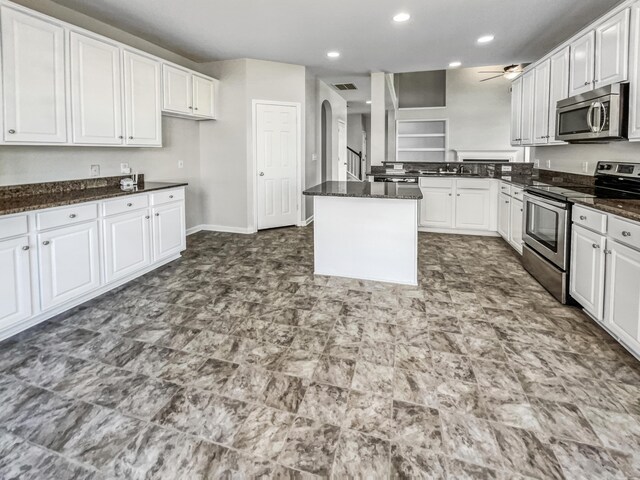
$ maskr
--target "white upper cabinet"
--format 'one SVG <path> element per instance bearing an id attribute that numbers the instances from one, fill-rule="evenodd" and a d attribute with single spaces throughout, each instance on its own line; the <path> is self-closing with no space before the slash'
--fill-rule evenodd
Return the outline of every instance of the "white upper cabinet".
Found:
<path id="1" fill-rule="evenodd" d="M 589 91 L 593 89 L 594 75 L 595 32 L 591 31 L 573 42 L 570 46 L 570 73 L 569 96 L 572 96 Z"/>
<path id="2" fill-rule="evenodd" d="M 630 46 L 630 70 L 629 74 L 630 80 L 629 119 L 629 128 L 628 135 L 630 140 L 640 140 L 640 2 L 636 2 L 631 8 L 631 23 Z"/>
<path id="3" fill-rule="evenodd" d="M 555 140 L 556 126 L 556 114 L 557 102 L 566 98 L 569 96 L 569 76 L 570 54 L 570 48 L 566 47 L 550 57 L 550 63 L 549 103 L 549 124 L 548 128 L 549 134 L 548 143 L 564 143 Z"/>
<path id="4" fill-rule="evenodd" d="M 192 76 L 191 71 L 165 64 L 163 66 L 163 109 L 166 111 L 190 115 L 193 113 L 193 91 Z"/>
<path id="5" fill-rule="evenodd" d="M 595 31 L 595 88 L 618 82 L 625 82 L 628 78 L 630 9 L 625 9 L 598 26 Z"/>
<path id="6" fill-rule="evenodd" d="M 549 132 L 549 121 L 550 111 L 549 98 L 550 76 L 550 59 L 547 59 L 536 67 L 534 71 L 535 82 L 534 91 L 534 104 L 533 113 L 534 117 L 533 128 L 533 144 L 539 144 L 548 143 L 550 137 Z"/>
<path id="7" fill-rule="evenodd" d="M 522 127 L 521 123 L 522 117 L 522 76 L 513 82 L 511 88 L 511 145 L 521 145 L 521 137 Z"/>
<path id="8" fill-rule="evenodd" d="M 89 144 L 119 145 L 123 143 L 124 131 L 123 127 L 120 52 L 120 47 L 71 31 L 70 38 L 71 87 L 73 135 L 74 143 Z"/>
<path id="9" fill-rule="evenodd" d="M 521 145 L 529 145 L 533 144 L 534 134 L 533 130 L 534 126 L 534 101 L 535 71 L 529 71 L 522 76 L 522 89 L 521 132 Z"/>
<path id="10" fill-rule="evenodd" d="M 3 124 L 4 128 L 3 138 L 5 142 L 67 143 L 65 85 L 65 33 L 62 27 L 36 17 L 2 6 L 1 10 L 2 44 L 2 77 L 4 92 Z"/>
<path id="11" fill-rule="evenodd" d="M 127 145 L 144 146 L 161 146 L 162 142 L 161 117 L 161 64 L 155 59 L 125 50 L 123 54 L 124 70 L 124 96 L 125 126 L 126 136 L 125 141 Z"/>
<path id="12" fill-rule="evenodd" d="M 214 103 L 215 97 L 215 83 L 212 79 L 203 77 L 198 75 L 193 75 L 193 83 L 192 87 L 193 97 L 193 114 L 196 116 L 210 118 L 214 118 L 215 107 Z"/>

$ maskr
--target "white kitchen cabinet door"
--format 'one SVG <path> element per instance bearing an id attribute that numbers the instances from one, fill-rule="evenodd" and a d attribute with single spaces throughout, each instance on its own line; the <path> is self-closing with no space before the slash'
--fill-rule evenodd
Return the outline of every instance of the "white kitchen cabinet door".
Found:
<path id="1" fill-rule="evenodd" d="M 509 206 L 510 206 L 509 233 L 509 240 L 513 247 L 521 254 L 523 249 L 523 202 L 515 198 L 511 198 Z"/>
<path id="2" fill-rule="evenodd" d="M 603 315 L 605 275 L 604 276 L 606 237 L 574 224 L 572 228 L 570 274 L 570 295 L 588 312 L 601 322 Z"/>
<path id="3" fill-rule="evenodd" d="M 193 115 L 193 81 L 191 72 L 187 70 L 164 64 L 162 68 L 163 70 L 163 110 L 176 113 L 180 113 L 189 115 Z"/>
<path id="4" fill-rule="evenodd" d="M 161 114 L 162 110 L 161 101 L 161 65 L 157 60 L 125 50 L 123 54 L 124 66 L 124 92 L 126 144 L 134 146 L 162 146 Z"/>
<path id="5" fill-rule="evenodd" d="M 595 33 L 596 37 L 595 42 L 595 88 L 618 82 L 628 81 L 629 50 L 630 9 L 625 9 L 597 27 Z"/>
<path id="6" fill-rule="evenodd" d="M 453 189 L 446 187 L 431 187 L 420 186 L 424 198 L 421 200 L 420 225 L 424 227 L 437 228 L 453 228 Z"/>
<path id="7" fill-rule="evenodd" d="M 622 341 L 632 348 L 635 352 L 640 353 L 640 252 L 614 242 L 610 242 L 609 249 L 611 253 L 608 257 L 606 285 L 606 293 L 605 322 L 608 328 L 618 335 Z"/>
<path id="8" fill-rule="evenodd" d="M 212 119 L 215 118 L 215 84 L 213 80 L 196 75 L 193 75 L 193 113 L 195 116 Z"/>
<path id="9" fill-rule="evenodd" d="M 1 10 L 2 44 L 2 79 L 4 87 L 4 131 L 3 138 L 5 142 L 67 143 L 65 85 L 65 33 L 62 27 L 3 6 Z"/>
<path id="10" fill-rule="evenodd" d="M 510 241 L 510 221 L 511 215 L 510 211 L 511 197 L 505 194 L 500 194 L 498 202 L 499 203 L 498 212 L 498 232 L 505 240 Z"/>
<path id="11" fill-rule="evenodd" d="M 547 59 L 536 67 L 534 71 L 535 82 L 534 83 L 534 110 L 533 144 L 544 144 L 548 143 L 550 137 L 549 130 L 549 122 L 550 110 L 549 106 L 550 82 L 550 70 L 551 60 Z"/>
<path id="12" fill-rule="evenodd" d="M 152 209 L 153 219 L 153 261 L 156 262 L 177 254 L 185 248 L 185 222 L 184 203 L 178 203 L 177 202 L 156 207 Z"/>
<path id="13" fill-rule="evenodd" d="M 151 264 L 151 240 L 150 236 L 151 224 L 149 211 L 145 209 L 125 214 L 107 218 L 103 220 L 103 229 L 105 256 L 105 267 L 106 281 L 110 282 L 127 276 Z"/>
<path id="14" fill-rule="evenodd" d="M 0 332 L 31 316 L 31 286 L 29 244 L 27 237 L 10 240 L 0 241 Z"/>
<path id="15" fill-rule="evenodd" d="M 535 72 L 533 69 L 522 76 L 522 108 L 521 113 L 522 117 L 521 124 L 521 145 L 532 145 L 534 141 L 534 98 L 535 76 Z"/>
<path id="16" fill-rule="evenodd" d="M 522 121 L 522 77 L 521 77 L 513 81 L 511 88 L 511 144 L 515 146 L 521 145 Z"/>
<path id="17" fill-rule="evenodd" d="M 595 49 L 595 32 L 591 31 L 578 39 L 570 45 L 570 83 L 569 96 L 577 95 L 588 91 L 593 90 L 595 59 L 594 61 Z"/>
<path id="18" fill-rule="evenodd" d="M 551 56 L 550 61 L 549 109 L 549 128 L 548 126 L 549 143 L 565 143 L 555 140 L 556 128 L 556 116 L 557 102 L 561 100 L 566 99 L 569 95 L 569 76 L 570 54 L 570 48 L 567 47 Z"/>
<path id="19" fill-rule="evenodd" d="M 72 31 L 70 37 L 72 117 L 73 131 L 73 142 L 78 144 L 123 145 L 124 131 L 123 127 L 120 52 L 119 47 Z"/>
<path id="20" fill-rule="evenodd" d="M 43 310 L 53 307 L 90 292 L 100 286 L 99 261 L 99 248 L 98 225 L 97 221 L 85 223 L 57 229 L 38 234 L 38 249 L 40 266 L 41 298 L 41 305 Z"/>
<path id="21" fill-rule="evenodd" d="M 457 188 L 455 200 L 455 228 L 461 229 L 486 231 L 490 229 L 491 205 L 491 190 L 477 189 Z"/>

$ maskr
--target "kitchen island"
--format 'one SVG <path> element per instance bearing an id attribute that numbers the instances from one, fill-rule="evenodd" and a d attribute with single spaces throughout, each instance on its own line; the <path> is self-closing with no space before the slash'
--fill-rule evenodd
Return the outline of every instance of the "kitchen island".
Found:
<path id="1" fill-rule="evenodd" d="M 420 188 L 415 184 L 328 181 L 305 190 L 304 195 L 314 196 L 314 274 L 335 276 L 412 285 L 417 285 L 417 248 L 418 202 L 423 198 Z"/>

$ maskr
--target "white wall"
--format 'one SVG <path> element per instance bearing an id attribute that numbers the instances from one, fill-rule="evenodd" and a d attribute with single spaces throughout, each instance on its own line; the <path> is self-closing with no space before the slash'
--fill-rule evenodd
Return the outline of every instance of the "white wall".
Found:
<path id="1" fill-rule="evenodd" d="M 319 147 L 320 143 L 319 134 L 320 126 L 318 122 L 320 107 L 318 103 L 317 78 L 307 69 L 305 69 L 305 159 L 305 189 L 321 183 L 321 158 L 319 154 Z M 304 196 L 304 213 L 303 218 L 308 219 L 313 216 L 313 197 Z"/>
<path id="2" fill-rule="evenodd" d="M 347 143 L 348 147 L 359 153 L 362 149 L 362 133 L 364 130 L 363 118 L 362 114 L 349 114 L 347 117 Z"/>
<path id="3" fill-rule="evenodd" d="M 449 119 L 449 141 L 447 161 L 455 161 L 455 150 L 520 150 L 517 161 L 524 161 L 523 149 L 510 146 L 510 82 L 500 77 L 483 83 L 479 81 L 487 76 L 477 73 L 482 70 L 494 70 L 503 68 L 488 66 L 479 68 L 455 69 L 447 70 L 447 106 L 443 108 L 412 110 L 399 110 L 397 119 Z"/>
<path id="4" fill-rule="evenodd" d="M 593 175 L 598 161 L 622 161 L 634 163 L 640 163 L 640 143 L 626 142 L 612 142 L 608 144 L 589 144 L 534 147 L 531 152 L 532 161 L 540 168 L 571 173 L 586 174 Z"/>
<path id="5" fill-rule="evenodd" d="M 301 127 L 304 134 L 306 83 L 305 68 L 302 66 L 248 59 L 239 59 L 206 64 L 202 67 L 210 74 L 220 80 L 218 120 L 209 124 L 202 124 L 200 128 L 200 151 L 203 188 L 203 223 L 217 228 L 241 232 L 252 232 L 255 228 L 253 178 L 253 99 L 301 103 Z"/>
<path id="6" fill-rule="evenodd" d="M 199 179 L 199 129 L 197 121 L 163 117 L 163 148 L 58 147 L 30 146 L 0 146 L 0 185 L 6 185 L 86 178 L 90 176 L 90 165 L 100 165 L 100 176 L 120 175 L 120 162 L 127 162 L 134 170 L 144 174 L 147 181 L 187 181 L 186 222 L 188 228 L 202 223 L 201 186 Z M 197 70 L 198 65 L 165 49 L 91 18 L 47 0 L 17 0 L 20 4 L 59 19 L 104 35 L 147 52 Z M 178 160 L 184 161 L 184 168 L 178 169 Z"/>

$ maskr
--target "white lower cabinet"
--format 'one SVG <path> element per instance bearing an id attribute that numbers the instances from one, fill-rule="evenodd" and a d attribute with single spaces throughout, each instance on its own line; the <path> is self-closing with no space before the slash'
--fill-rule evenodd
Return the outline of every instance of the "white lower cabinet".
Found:
<path id="1" fill-rule="evenodd" d="M 31 281 L 29 247 L 28 236 L 14 239 L 0 241 L 0 331 L 10 327 L 27 318 L 31 315 Z"/>
<path id="2" fill-rule="evenodd" d="M 84 203 L 14 215 L 0 216 L 0 340 L 4 339 L 111 289 L 179 256 L 186 247 L 184 188 L 173 188 L 97 202 Z"/>
<path id="3" fill-rule="evenodd" d="M 482 179 L 460 178 L 456 179 L 444 178 L 420 178 L 420 186 L 423 196 L 420 206 L 420 226 L 431 230 L 469 233 L 476 232 L 495 232 L 496 225 L 495 204 L 496 189 L 494 181 L 490 179 Z"/>
<path id="4" fill-rule="evenodd" d="M 98 221 L 65 227 L 38 234 L 38 248 L 40 268 L 41 306 L 43 310 L 58 305 L 96 289 L 100 286 Z"/>
<path id="5" fill-rule="evenodd" d="M 105 253 L 105 276 L 107 283 L 126 276 L 151 264 L 150 214 L 146 209 L 107 218 L 103 220 L 103 229 Z"/>
<path id="6" fill-rule="evenodd" d="M 640 250 L 636 250 L 614 242 L 610 242 L 607 268 L 606 289 L 605 325 L 629 347 L 640 356 Z"/>
<path id="7" fill-rule="evenodd" d="M 499 194 L 498 221 L 498 232 L 502 237 L 508 241 L 510 236 L 509 234 L 510 228 L 510 209 L 511 197 L 503 193 Z"/>
<path id="8" fill-rule="evenodd" d="M 597 320 L 601 321 L 603 316 L 604 294 L 605 281 L 604 276 L 606 237 L 574 224 L 572 231 L 571 247 L 572 257 L 570 272 L 570 294 L 577 301 Z"/>
<path id="9" fill-rule="evenodd" d="M 180 202 L 176 202 L 159 206 L 152 209 L 153 217 L 153 257 L 154 261 L 158 261 L 176 254 L 184 249 L 185 239 L 184 204 Z"/>
<path id="10" fill-rule="evenodd" d="M 522 201 L 512 197 L 510 202 L 510 221 L 509 219 L 510 228 L 509 241 L 516 250 L 521 254 L 523 250 L 523 203 Z"/>

